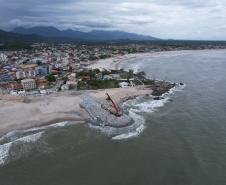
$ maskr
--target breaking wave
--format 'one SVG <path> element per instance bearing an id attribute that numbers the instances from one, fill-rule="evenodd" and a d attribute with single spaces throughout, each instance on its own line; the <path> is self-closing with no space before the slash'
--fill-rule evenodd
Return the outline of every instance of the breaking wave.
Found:
<path id="1" fill-rule="evenodd" d="M 17 134 L 21 134 L 29 132 L 37 131 L 42 130 L 44 130 L 48 128 L 52 128 L 63 127 L 68 125 L 81 123 L 81 121 L 63 121 L 65 122 L 61 122 L 49 125 L 38 127 L 36 127 L 24 130 L 20 130 L 12 131 L 0 138 L 0 142 L 1 142 L 7 139 L 14 140 L 16 140 L 18 136 L 17 135 Z"/>
<path id="2" fill-rule="evenodd" d="M 164 94 L 160 97 L 160 100 L 156 100 L 152 99 L 154 98 L 153 96 L 145 97 L 138 97 L 132 100 L 129 100 L 124 103 L 123 103 L 122 107 L 128 111 L 129 112 L 129 116 L 133 118 L 134 122 L 132 126 L 128 127 L 130 128 L 126 130 L 123 131 L 125 132 L 112 137 L 112 139 L 117 140 L 119 140 L 131 138 L 139 136 L 145 129 L 146 127 L 145 120 L 142 114 L 147 113 L 152 113 L 158 111 L 158 107 L 162 107 L 167 103 L 171 102 L 171 100 L 170 95 L 177 91 L 181 91 L 186 85 L 179 85 L 179 84 L 173 88 L 168 92 Z"/>
<path id="3" fill-rule="evenodd" d="M 21 150 L 18 154 L 16 151 L 13 151 L 15 146 L 15 149 L 18 144 L 20 145 L 24 143 L 28 143 L 32 142 L 33 143 L 37 141 L 37 140 L 41 138 L 41 137 L 44 132 L 45 131 L 34 134 L 23 137 L 2 145 L 0 145 L 0 165 L 1 165 L 5 164 L 8 160 L 8 159 L 11 154 L 12 160 L 20 157 L 19 153 L 21 153 Z M 29 152 L 26 147 L 26 149 L 23 150 L 23 154 L 25 152 Z"/>

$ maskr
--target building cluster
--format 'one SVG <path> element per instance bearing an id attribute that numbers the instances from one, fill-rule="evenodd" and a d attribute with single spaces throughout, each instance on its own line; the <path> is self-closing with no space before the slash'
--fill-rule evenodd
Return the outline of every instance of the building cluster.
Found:
<path id="1" fill-rule="evenodd" d="M 0 85 L 5 86 L 9 92 L 18 93 L 22 93 L 36 89 L 44 89 L 56 86 L 55 88 L 61 88 L 61 90 L 66 90 L 70 87 L 77 88 L 77 81 L 85 82 L 90 79 L 90 76 L 84 76 L 80 77 L 75 74 L 86 69 L 92 63 L 96 63 L 98 60 L 110 57 L 114 57 L 130 53 L 153 52 L 159 51 L 174 50 L 191 49 L 190 45 L 186 47 L 179 45 L 173 46 L 167 45 L 144 43 L 146 42 L 138 43 L 129 43 L 107 42 L 109 43 L 80 45 L 68 44 L 33 44 L 33 51 L 0 51 Z M 220 46 L 202 45 L 195 49 L 223 49 Z M 115 79 L 118 77 L 113 75 L 105 75 L 105 79 L 110 78 Z M 102 74 L 98 74 L 95 79 L 102 79 L 104 78 Z M 68 78 L 64 84 L 58 83 L 64 81 L 64 77 Z M 54 80 L 46 77 L 50 75 L 54 76 Z"/>
<path id="2" fill-rule="evenodd" d="M 90 80 L 90 76 L 82 76 L 76 77 L 76 73 L 81 71 L 86 70 L 89 64 L 94 63 L 101 59 L 108 57 L 112 57 L 124 54 L 127 51 L 115 50 L 110 53 L 110 50 L 96 47 L 93 46 L 91 47 L 83 45 L 76 47 L 74 45 L 66 44 L 62 44 L 57 46 L 39 45 L 34 45 L 35 50 L 34 48 L 33 52 L 27 51 L 0 51 L 0 84 L 8 89 L 8 91 L 14 94 L 17 93 L 22 93 L 33 90 L 50 88 L 54 86 L 57 86 L 57 82 L 63 82 L 65 77 L 67 77 L 67 81 L 63 85 L 62 83 L 56 88 L 61 88 L 61 90 L 68 90 L 70 87 L 76 89 L 77 87 L 77 82 L 80 81 L 85 83 Z M 52 81 L 45 77 L 49 75 L 54 76 L 55 80 Z M 99 79 L 103 79 L 101 74 L 95 78 Z"/>

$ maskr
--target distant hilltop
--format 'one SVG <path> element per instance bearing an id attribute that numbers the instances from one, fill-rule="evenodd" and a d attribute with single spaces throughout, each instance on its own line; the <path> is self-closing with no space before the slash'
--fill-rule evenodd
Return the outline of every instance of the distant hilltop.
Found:
<path id="1" fill-rule="evenodd" d="M 53 42 L 53 40 L 51 39 L 42 37 L 36 34 L 21 34 L 9 32 L 4 31 L 0 29 L 0 44 L 3 44 L 9 42 L 22 42 L 29 43 L 42 42 L 40 43 L 45 42 Z"/>
<path id="2" fill-rule="evenodd" d="M 161 39 L 150 36 L 146 36 L 133 33 L 129 33 L 122 31 L 110 31 L 94 30 L 90 32 L 88 32 L 74 31 L 70 29 L 64 30 L 61 31 L 56 28 L 50 26 L 48 27 L 37 27 L 27 28 L 19 27 L 15 28 L 12 32 L 22 34 L 36 34 L 43 37 L 55 39 L 68 40 L 75 40 L 73 39 L 80 40 L 121 40 L 125 39 L 130 40 L 161 40 Z"/>

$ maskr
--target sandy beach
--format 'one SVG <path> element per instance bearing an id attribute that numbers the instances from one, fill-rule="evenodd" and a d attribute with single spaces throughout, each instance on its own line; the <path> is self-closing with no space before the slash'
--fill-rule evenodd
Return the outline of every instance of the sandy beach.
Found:
<path id="1" fill-rule="evenodd" d="M 87 114 L 86 111 L 78 105 L 83 101 L 79 96 L 84 91 L 71 92 L 62 92 L 36 97 L 30 97 L 26 103 L 20 98 L 14 95 L 4 95 L 2 100 L 0 100 L 0 137 L 12 131 L 16 130 L 20 130 L 51 124 L 64 121 L 85 121 L 81 114 Z M 151 90 L 139 90 L 134 87 L 132 88 L 124 88 L 86 91 L 91 95 L 98 98 L 103 101 L 106 101 L 106 97 L 105 93 L 108 92 L 109 94 L 115 102 L 117 104 L 124 102 L 129 97 L 143 96 L 147 94 L 151 94 Z M 110 58 L 103 60 L 98 61 L 98 63 L 90 65 L 91 68 L 99 68 L 100 70 L 107 69 L 107 70 L 114 69 L 118 69 L 119 64 L 123 61 L 131 59 L 149 56 L 162 55 L 176 54 L 180 53 L 203 52 L 208 52 L 208 50 L 204 50 L 202 51 L 175 51 L 163 52 L 145 53 L 131 54 Z"/>
<path id="2" fill-rule="evenodd" d="M 54 93 L 54 94 L 28 98 L 26 103 L 23 102 L 23 98 L 18 97 L 10 95 L 5 95 L 3 99 L 0 102 L 0 137 L 6 134 L 11 131 L 16 130 L 21 130 L 55 123 L 65 121 L 79 121 L 83 122 L 84 118 L 75 114 L 76 113 L 81 113 L 85 115 L 86 111 L 79 106 L 82 100 L 79 96 L 82 92 L 71 91 L 67 92 Z M 114 100 L 117 105 L 130 97 L 142 96 L 151 93 L 151 90 L 140 90 L 134 87 L 132 88 L 123 88 L 86 91 L 91 95 L 107 103 L 106 98 L 106 92 L 108 92 Z"/>
<path id="3" fill-rule="evenodd" d="M 121 62 L 129 60 L 138 58 L 142 58 L 150 56 L 165 55 L 170 55 L 186 53 L 191 53 L 204 52 L 208 52 L 212 50 L 181 50 L 179 51 L 169 51 L 153 52 L 141 53 L 129 54 L 121 55 L 114 57 L 109 58 L 97 61 L 97 62 L 89 66 L 89 67 L 93 69 L 97 68 L 101 70 L 105 70 L 103 69 L 110 70 L 118 70 L 118 68 Z"/>

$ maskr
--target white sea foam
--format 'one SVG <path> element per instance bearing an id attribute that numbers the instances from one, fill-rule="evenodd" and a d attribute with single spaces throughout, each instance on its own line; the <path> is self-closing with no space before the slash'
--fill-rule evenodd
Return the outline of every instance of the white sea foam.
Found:
<path id="1" fill-rule="evenodd" d="M 9 138 L 16 134 L 17 133 L 22 131 L 19 131 L 15 130 L 17 131 L 12 131 L 8 133 L 0 138 L 0 142 L 7 138 Z"/>
<path id="2" fill-rule="evenodd" d="M 112 137 L 113 140 L 119 140 L 131 138 L 136 137 L 145 129 L 145 125 L 143 124 L 140 125 L 140 126 L 135 129 L 135 131 L 129 132 L 122 134 Z"/>
<path id="3" fill-rule="evenodd" d="M 169 90 L 170 91 L 162 95 L 164 96 L 169 94 L 173 94 L 176 93 L 174 92 L 183 91 L 181 90 L 187 86 L 186 84 L 181 85 L 177 84 L 177 85 Z"/>
<path id="4" fill-rule="evenodd" d="M 156 100 L 149 100 L 149 101 L 138 104 L 134 107 L 136 107 L 136 109 L 132 108 L 131 111 L 136 112 L 144 112 L 149 113 L 147 112 L 152 112 L 156 111 L 156 108 L 163 107 L 166 102 L 168 102 L 169 98 L 164 98 L 166 99 Z"/>
<path id="5" fill-rule="evenodd" d="M 117 140 L 127 139 L 129 138 L 136 137 L 145 130 L 146 126 L 145 127 L 145 122 L 144 118 L 139 114 L 142 113 L 151 113 L 157 111 L 159 107 L 163 107 L 163 106 L 170 101 L 169 95 L 174 93 L 176 91 L 180 91 L 187 85 L 178 85 L 173 88 L 167 93 L 166 93 L 161 96 L 164 99 L 157 100 L 153 100 L 151 96 L 150 97 L 151 99 L 149 100 L 145 99 L 142 97 L 138 97 L 132 100 L 128 100 L 128 101 L 123 103 L 122 106 L 122 107 L 127 108 L 127 109 L 129 112 L 129 116 L 131 116 L 135 121 L 131 127 L 127 131 L 127 132 L 112 137 L 112 139 Z"/>
<path id="6" fill-rule="evenodd" d="M 4 164 L 6 161 L 8 157 L 9 152 L 13 144 L 19 142 L 35 142 L 41 137 L 44 132 L 45 131 L 34 134 L 23 137 L 11 142 L 3 144 L 4 145 L 0 145 L 0 165 Z"/>
<path id="7" fill-rule="evenodd" d="M 42 132 L 41 132 L 34 134 L 23 137 L 16 140 L 15 142 L 21 141 L 26 142 L 34 142 L 38 140 L 42 135 L 44 132 L 43 130 Z"/>
<path id="8" fill-rule="evenodd" d="M 63 126 L 67 125 L 68 122 L 66 121 L 62 122 L 61 122 L 53 124 L 40 127 L 37 127 L 24 130 L 23 132 L 35 131 L 44 129 L 54 127 L 54 128 L 59 127 L 65 127 Z"/>
<path id="9" fill-rule="evenodd" d="M 22 130 L 18 130 L 10 132 L 4 136 L 0 138 L 0 142 L 7 138 L 9 138 L 18 133 L 24 133 L 32 131 L 45 130 L 43 129 L 52 128 L 63 127 L 70 124 L 75 124 L 80 123 L 82 122 L 75 122 L 63 121 L 65 122 L 61 122 L 49 125 L 38 127 L 36 127 L 24 130 L 20 131 Z"/>
<path id="10" fill-rule="evenodd" d="M 4 164 L 7 159 L 9 151 L 11 147 L 13 142 L 11 142 L 1 145 L 0 146 L 0 165 Z"/>

